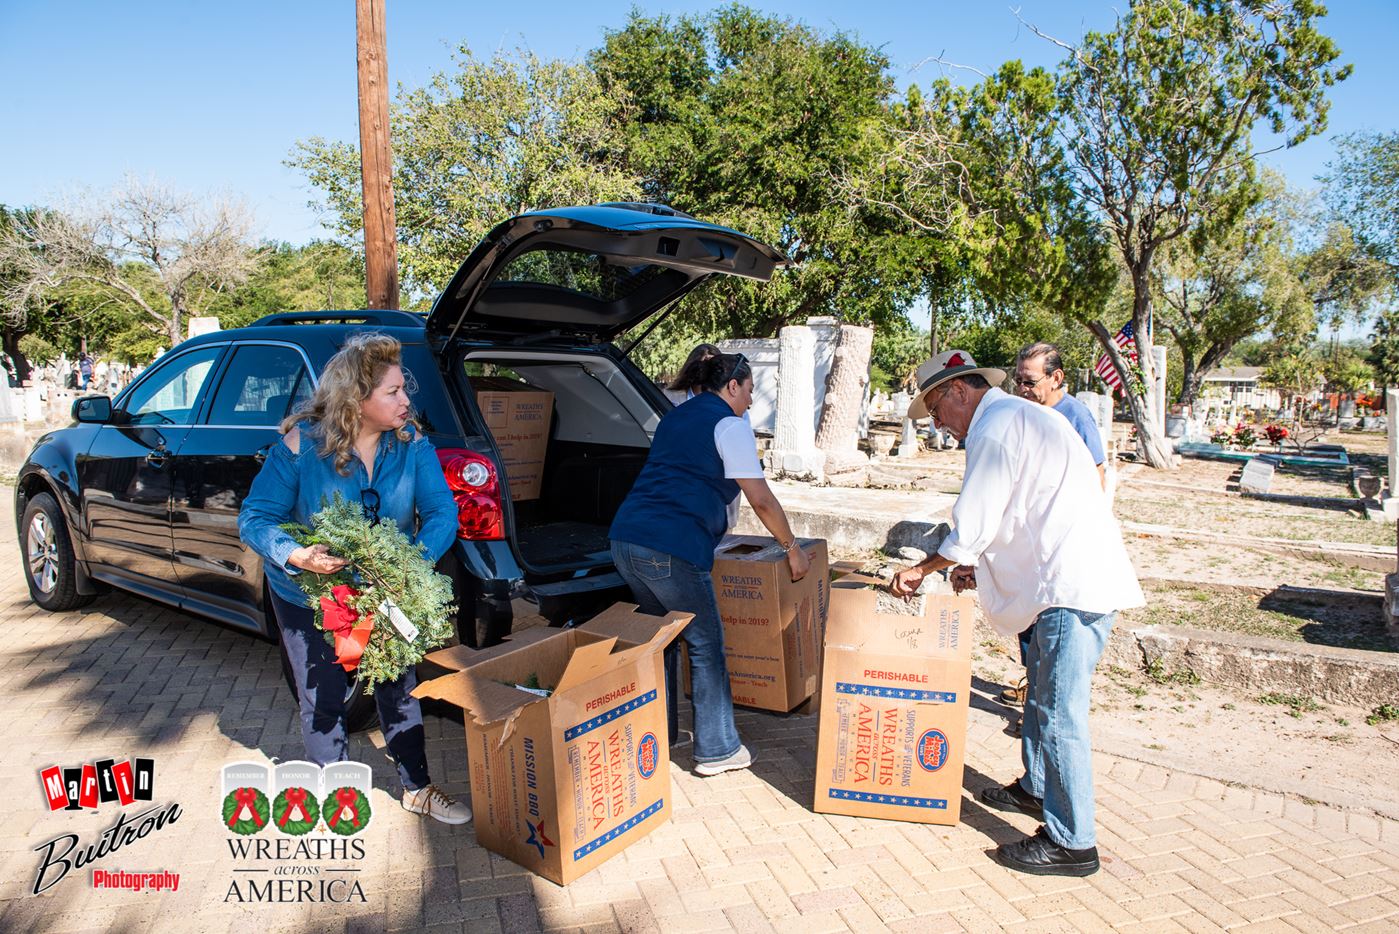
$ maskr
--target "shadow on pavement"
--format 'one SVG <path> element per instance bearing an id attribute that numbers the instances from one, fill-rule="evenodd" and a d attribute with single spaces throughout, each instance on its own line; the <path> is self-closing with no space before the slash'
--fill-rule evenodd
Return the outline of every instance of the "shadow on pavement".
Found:
<path id="1" fill-rule="evenodd" d="M 276 762 L 305 758 L 297 709 L 283 676 L 279 648 L 274 644 L 139 597 L 112 592 L 80 611 L 49 616 L 55 629 L 70 628 L 71 637 L 59 631 L 39 644 L 10 649 L 10 693 L 17 699 L 28 695 L 60 699 L 62 729 L 44 751 L 56 761 L 91 761 L 94 754 L 130 751 L 154 756 L 167 781 L 182 779 L 191 787 L 217 787 L 220 767 L 250 754 L 201 738 L 212 719 L 221 735 Z M 426 819 L 417 827 L 397 813 L 372 846 L 388 849 L 388 870 L 364 876 L 368 914 L 346 915 L 348 928 L 414 928 L 447 922 L 508 930 L 539 930 L 539 914 L 529 874 L 478 846 L 472 826 L 452 827 Z M 431 777 L 450 793 L 469 799 L 469 785 L 460 713 L 436 704 L 423 706 Z M 349 758 L 371 766 L 374 785 L 397 803 L 402 789 L 377 728 L 350 735 Z M 45 913 L 59 909 L 51 898 L 9 901 L 0 924 L 4 930 L 41 929 Z M 124 910 L 103 925 L 110 930 L 148 930 L 156 903 Z M 191 883 L 204 890 L 205 903 L 220 898 L 221 868 L 191 866 Z M 17 617 L 42 612 L 16 593 L 0 609 Z M 195 822 L 207 819 L 192 803 L 185 808 Z M 400 879 L 411 868 L 411 883 Z"/>

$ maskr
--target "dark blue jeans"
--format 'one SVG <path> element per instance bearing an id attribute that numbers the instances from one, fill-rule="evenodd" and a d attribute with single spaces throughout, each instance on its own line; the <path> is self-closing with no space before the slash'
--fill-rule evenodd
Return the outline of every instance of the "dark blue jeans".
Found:
<path id="1" fill-rule="evenodd" d="M 298 692 L 302 733 L 308 760 L 320 765 L 347 760 L 348 736 L 345 719 L 352 682 L 343 668 L 334 662 L 335 652 L 316 623 L 312 608 L 291 604 L 269 589 L 279 626 Z M 419 701 L 410 694 L 418 682 L 412 669 L 398 680 L 377 685 L 374 694 L 387 747 L 394 760 L 405 789 L 415 791 L 430 783 L 425 748 L 425 735 Z"/>
<path id="2" fill-rule="evenodd" d="M 612 555 L 619 572 L 629 586 L 642 612 L 658 616 L 673 611 L 692 613 L 695 619 L 681 632 L 689 653 L 694 721 L 694 761 L 701 763 L 723 760 L 736 753 L 741 744 L 735 723 L 725 654 L 723 628 L 710 573 L 672 555 L 630 543 L 612 541 Z M 676 694 L 673 677 L 667 676 L 668 704 Z"/>

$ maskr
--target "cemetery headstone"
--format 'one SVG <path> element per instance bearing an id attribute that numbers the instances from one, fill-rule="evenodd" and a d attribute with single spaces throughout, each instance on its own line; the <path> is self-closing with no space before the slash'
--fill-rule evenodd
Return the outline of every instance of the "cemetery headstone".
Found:
<path id="1" fill-rule="evenodd" d="M 1270 490 L 1275 468 L 1271 462 L 1258 458 L 1253 458 L 1246 463 L 1240 479 L 1240 490 L 1244 493 L 1267 494 Z"/>

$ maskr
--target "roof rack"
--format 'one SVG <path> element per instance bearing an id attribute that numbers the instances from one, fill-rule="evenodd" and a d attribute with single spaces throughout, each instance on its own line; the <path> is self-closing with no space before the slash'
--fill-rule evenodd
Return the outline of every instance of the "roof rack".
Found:
<path id="1" fill-rule="evenodd" d="M 378 326 L 425 327 L 425 317 L 416 313 L 394 310 L 366 310 L 362 311 L 340 311 L 286 312 L 267 315 L 252 322 L 249 327 L 282 325 L 339 323 L 344 324 L 364 324 Z"/>
<path id="2" fill-rule="evenodd" d="M 693 215 L 687 213 L 658 202 L 607 202 L 596 205 L 598 207 L 618 208 L 652 214 L 660 216 L 694 219 Z"/>

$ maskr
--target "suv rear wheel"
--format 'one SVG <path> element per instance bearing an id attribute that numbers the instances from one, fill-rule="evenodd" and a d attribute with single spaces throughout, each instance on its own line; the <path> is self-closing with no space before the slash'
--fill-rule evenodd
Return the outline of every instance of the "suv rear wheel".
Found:
<path id="1" fill-rule="evenodd" d="M 21 526 L 20 544 L 24 558 L 25 575 L 31 597 L 36 604 L 49 611 L 66 611 L 92 603 L 94 596 L 77 593 L 76 586 L 76 563 L 71 537 L 61 510 L 53 496 L 48 493 L 37 493 L 27 504 Z"/>

